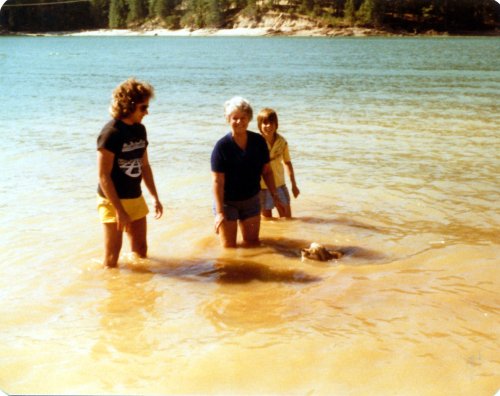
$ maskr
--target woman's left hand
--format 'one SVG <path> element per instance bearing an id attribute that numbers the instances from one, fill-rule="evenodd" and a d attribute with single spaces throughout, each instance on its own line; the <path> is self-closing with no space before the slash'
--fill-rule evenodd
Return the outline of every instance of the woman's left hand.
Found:
<path id="1" fill-rule="evenodd" d="M 215 217 L 214 228 L 216 234 L 219 234 L 219 229 L 224 221 L 225 219 L 224 213 L 217 213 Z"/>

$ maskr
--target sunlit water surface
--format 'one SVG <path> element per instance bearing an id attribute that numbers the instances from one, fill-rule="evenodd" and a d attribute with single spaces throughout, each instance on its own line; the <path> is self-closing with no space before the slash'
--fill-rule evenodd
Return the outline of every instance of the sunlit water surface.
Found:
<path id="1" fill-rule="evenodd" d="M 500 174 L 499 151 L 500 42 L 497 38 L 367 39 L 239 38 L 126 38 L 0 37 L 0 110 L 3 162 L 0 190 L 0 389 L 10 393 L 71 394 L 116 394 L 491 395 L 500 389 L 499 320 Z M 221 103 L 233 95 L 246 96 L 257 110 L 268 105 L 278 110 L 281 131 L 288 140 L 301 194 L 292 204 L 295 220 L 264 222 L 261 248 L 222 251 L 212 230 L 210 155 L 214 142 L 226 132 Z M 150 260 L 131 258 L 126 244 L 118 270 L 101 269 L 102 235 L 95 208 L 96 167 L 95 138 L 107 119 L 111 89 L 130 75 L 152 82 L 157 92 L 145 122 L 149 133 L 151 159 L 158 189 L 166 209 L 162 220 L 149 219 Z M 344 251 L 345 257 L 328 263 L 301 261 L 299 250 L 315 240 Z"/>

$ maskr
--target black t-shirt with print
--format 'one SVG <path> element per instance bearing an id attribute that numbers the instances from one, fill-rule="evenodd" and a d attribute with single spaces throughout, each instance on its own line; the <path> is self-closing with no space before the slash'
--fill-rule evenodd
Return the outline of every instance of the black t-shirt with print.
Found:
<path id="1" fill-rule="evenodd" d="M 97 149 L 105 149 L 115 154 L 111 177 L 118 195 L 120 199 L 128 199 L 140 197 L 142 193 L 141 189 L 143 156 L 148 145 L 146 129 L 143 124 L 139 124 L 129 125 L 117 119 L 113 119 L 104 126 L 97 140 Z M 98 184 L 98 194 L 104 198 L 106 196 Z"/>

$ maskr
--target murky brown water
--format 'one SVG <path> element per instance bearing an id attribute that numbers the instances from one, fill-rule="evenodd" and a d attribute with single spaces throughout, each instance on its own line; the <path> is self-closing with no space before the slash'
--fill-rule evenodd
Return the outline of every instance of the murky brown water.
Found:
<path id="1" fill-rule="evenodd" d="M 15 41 L 18 60 L 5 52 L 9 74 L 1 73 L 14 88 L 21 80 L 13 67 L 29 61 L 29 54 L 48 54 L 45 66 L 21 77 L 26 85 L 16 93 L 29 121 L 4 97 L 11 114 L 0 117 L 9 131 L 1 189 L 0 259 L 0 389 L 10 393 L 62 394 L 385 395 L 492 395 L 500 389 L 499 333 L 500 329 L 500 252 L 498 98 L 500 79 L 491 47 L 496 41 L 475 39 L 425 40 L 284 40 L 278 39 L 181 41 L 188 57 L 191 45 L 211 45 L 227 51 L 241 41 L 262 51 L 305 51 L 309 57 L 280 58 L 245 95 L 258 107 L 274 104 L 280 115 L 280 127 L 288 139 L 302 195 L 292 203 L 296 219 L 262 224 L 262 247 L 222 251 L 212 230 L 209 155 L 214 143 L 225 131 L 221 108 L 232 75 L 216 57 L 195 60 L 210 66 L 179 69 L 179 78 L 164 82 L 171 56 L 157 49 L 174 41 L 141 40 L 141 45 L 152 46 L 137 71 L 157 85 L 157 97 L 145 122 L 150 132 L 150 157 L 166 212 L 161 221 L 149 220 L 150 260 L 130 258 L 126 244 L 119 270 L 101 269 L 102 237 L 95 209 L 95 138 L 104 121 L 109 91 L 128 70 L 112 68 L 106 52 L 135 46 L 116 46 L 113 40 L 101 42 L 98 50 L 102 65 L 89 64 L 76 52 L 80 45 L 95 48 L 91 40 Z M 299 250 L 316 240 L 346 253 L 340 260 L 324 263 L 300 260 Z M 257 60 L 232 80 L 237 90 L 257 68 Z M 54 92 L 34 89 L 47 73 L 54 75 Z M 52 97 L 43 113 L 32 107 L 33 97 L 43 103 L 43 91 Z M 281 65 L 295 78 L 283 83 Z M 90 82 L 102 101 L 83 88 Z M 63 61 L 65 73 L 51 70 Z M 272 82 L 277 89 L 267 94 L 264 88 Z M 72 99 L 77 86 L 82 97 Z M 202 108 L 198 98 L 208 95 Z"/>

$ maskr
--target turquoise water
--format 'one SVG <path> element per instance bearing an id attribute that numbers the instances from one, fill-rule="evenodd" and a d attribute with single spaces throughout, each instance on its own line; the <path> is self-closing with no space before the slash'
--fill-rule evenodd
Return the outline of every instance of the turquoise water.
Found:
<path id="1" fill-rule="evenodd" d="M 120 392 L 126 389 L 134 393 L 194 392 L 225 393 L 232 387 L 254 394 L 290 389 L 326 393 L 333 382 L 340 395 L 347 389 L 385 394 L 390 390 L 408 388 L 407 394 L 420 394 L 422 384 L 409 388 L 409 373 L 440 374 L 432 394 L 440 394 L 451 383 L 474 394 L 493 394 L 499 363 L 491 356 L 498 347 L 498 281 L 500 209 L 500 104 L 500 40 L 496 38 L 409 38 L 169 37 L 0 37 L 0 129 L 4 152 L 0 196 L 1 297 L 9 304 L 1 309 L 0 388 L 15 393 Z M 212 232 L 210 154 L 214 144 L 226 131 L 222 103 L 236 94 L 250 99 L 256 112 L 264 106 L 277 109 L 282 133 L 288 139 L 301 195 L 292 205 L 296 221 L 263 223 L 262 232 L 270 245 L 255 251 L 222 252 Z M 107 117 L 112 88 L 130 76 L 149 81 L 157 92 L 145 122 L 150 137 L 149 155 L 166 212 L 162 221 L 149 220 L 150 253 L 160 262 L 145 263 L 146 271 L 134 273 L 134 263 L 122 264 L 130 272 L 111 274 L 100 269 L 101 233 L 95 210 L 96 167 L 95 140 Z M 293 258 L 301 244 L 316 241 L 360 250 L 331 266 L 315 266 Z M 252 387 L 246 364 L 261 364 L 264 358 L 251 353 L 255 341 L 263 351 L 285 359 L 291 346 L 304 358 L 276 381 L 261 369 L 254 372 L 258 387 Z M 409 334 L 422 345 L 420 361 L 411 359 L 401 367 L 400 380 L 391 379 L 390 351 L 414 354 L 406 338 L 393 337 L 393 344 L 378 345 L 380 356 L 363 343 L 386 334 Z M 240 379 L 223 380 L 226 367 L 212 368 L 212 376 L 202 373 L 211 363 L 195 356 L 200 343 L 207 356 L 231 356 L 233 346 L 246 362 L 233 366 Z M 256 264 L 245 284 L 219 284 L 218 261 Z M 271 271 L 276 268 L 297 270 L 323 280 L 319 285 L 289 285 Z M 341 365 L 350 354 L 346 342 L 356 346 L 355 357 L 373 351 L 363 375 L 368 388 L 346 386 L 360 376 L 360 365 Z M 119 376 L 113 385 L 92 367 L 118 360 L 133 377 Z M 120 323 L 120 332 L 111 325 L 116 311 L 103 309 L 103 298 L 112 307 L 131 301 L 133 319 Z M 392 301 L 409 301 L 415 294 L 423 298 L 403 306 L 409 328 L 386 316 Z M 177 373 L 182 367 L 169 359 L 168 350 L 177 357 L 190 355 L 193 359 L 177 382 L 161 376 L 163 371 Z M 148 352 L 156 357 L 148 360 L 139 340 L 132 350 L 122 350 L 140 331 L 157 345 Z M 328 367 L 343 367 L 344 375 L 336 379 L 307 368 L 318 360 Z M 72 371 L 62 363 L 47 363 L 46 349 L 63 361 L 83 359 Z M 290 324 L 290 305 L 301 307 L 302 319 Z M 329 356 L 322 356 L 324 343 L 346 347 Z M 257 305 L 253 315 L 245 317 L 256 296 L 270 303 Z M 46 307 L 30 322 L 21 312 L 35 312 L 40 302 Z M 378 295 L 372 309 L 365 309 L 363 296 Z M 466 382 L 461 374 L 470 369 L 481 380 Z M 60 340 L 69 333 L 80 343 L 76 348 Z M 194 333 L 181 337 L 184 326 L 199 329 L 202 341 Z M 174 341 L 155 338 L 158 332 L 172 332 Z M 255 268 L 266 269 L 268 284 L 255 274 Z M 104 351 L 102 343 L 115 345 L 115 352 Z M 64 382 L 43 369 L 68 377 Z M 434 318 L 422 328 L 420 317 Z M 104 330 L 110 339 L 95 341 Z M 467 330 L 458 331 L 464 321 L 471 323 Z M 137 330 L 137 318 L 148 324 Z M 308 342 L 296 338 L 303 330 Z M 159 308 L 158 300 L 173 308 Z M 424 362 L 429 372 L 420 371 Z"/>
<path id="2" fill-rule="evenodd" d="M 183 173 L 193 177 L 207 169 L 207 159 L 214 142 L 226 129 L 221 113 L 222 102 L 234 95 L 246 96 L 257 109 L 267 106 L 276 107 L 280 116 L 281 130 L 288 136 L 294 152 L 297 171 L 313 190 L 324 183 L 334 183 L 339 191 L 355 189 L 358 197 L 353 203 L 350 196 L 340 196 L 342 210 L 359 212 L 359 192 L 371 189 L 407 194 L 425 190 L 422 199 L 452 200 L 459 196 L 474 200 L 474 218 L 466 217 L 467 224 L 479 228 L 480 233 L 493 231 L 498 226 L 492 215 L 498 201 L 498 148 L 499 42 L 497 38 L 429 39 L 210 38 L 81 37 L 9 38 L 3 36 L 0 40 L 2 121 L 2 135 L 11 137 L 4 142 L 7 154 L 3 187 L 9 201 L 30 194 L 40 178 L 48 184 L 36 194 L 52 194 L 51 190 L 64 190 L 84 197 L 95 184 L 93 154 L 95 136 L 107 118 L 110 92 L 118 83 L 131 76 L 150 81 L 158 91 L 147 124 L 152 140 L 153 158 L 158 167 L 169 169 L 164 174 L 167 180 Z M 456 211 L 469 212 L 468 204 L 457 201 L 446 210 L 445 217 L 454 223 L 464 223 Z M 206 189 L 197 186 L 186 194 L 174 198 L 209 200 Z M 58 164 L 44 163 L 49 157 Z M 45 165 L 33 169 L 33 162 Z M 75 210 L 72 202 L 65 210 Z"/>
<path id="3" fill-rule="evenodd" d="M 207 167 L 206 158 L 213 143 L 225 128 L 220 109 L 226 99 L 237 94 L 249 98 L 256 109 L 269 105 L 279 111 L 282 127 L 295 151 L 299 171 L 316 184 L 333 181 L 338 185 L 355 185 L 361 189 L 408 185 L 409 189 L 431 182 L 447 184 L 449 193 L 463 193 L 491 203 L 497 202 L 496 179 L 471 191 L 462 191 L 467 182 L 486 178 L 497 171 L 499 68 L 499 39 L 381 39 L 241 38 L 146 38 L 142 37 L 92 38 L 57 37 L 37 38 L 1 38 L 0 40 L 2 121 L 2 133 L 12 137 L 6 141 L 8 155 L 39 155 L 55 149 L 66 172 L 53 179 L 59 189 L 64 184 L 85 194 L 92 183 L 89 155 L 93 148 L 95 135 L 106 120 L 110 93 L 117 83 L 131 76 L 148 80 L 156 87 L 157 97 L 147 123 L 157 154 L 154 158 L 160 167 L 167 166 L 175 172 L 197 172 Z M 33 176 L 38 180 L 37 170 L 23 173 L 23 180 L 17 177 L 20 164 L 9 159 L 7 166 L 7 191 L 30 189 L 22 181 Z M 78 184 L 60 183 L 60 176 L 72 179 L 76 173 L 84 178 Z M 33 180 L 25 180 L 28 186 L 34 186 Z M 415 183 L 406 178 L 417 176 Z"/>

